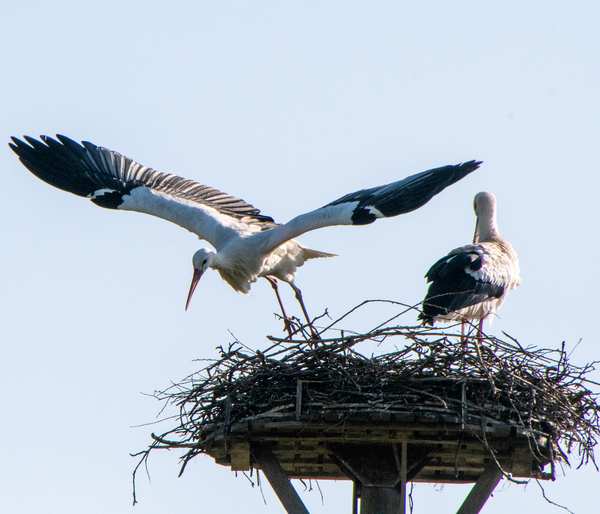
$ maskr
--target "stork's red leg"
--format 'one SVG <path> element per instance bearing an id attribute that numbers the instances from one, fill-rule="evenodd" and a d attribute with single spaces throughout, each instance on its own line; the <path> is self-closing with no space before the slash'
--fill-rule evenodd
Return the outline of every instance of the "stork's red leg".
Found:
<path id="1" fill-rule="evenodd" d="M 270 283 L 276 295 L 282 314 L 284 322 L 285 329 L 288 333 L 291 340 L 293 334 L 292 327 L 288 317 L 287 316 L 281 299 L 278 290 L 277 279 L 267 276 L 263 277 Z"/>
<path id="2" fill-rule="evenodd" d="M 296 298 L 300 305 L 306 320 L 311 332 L 313 339 L 321 340 L 321 339 L 318 333 L 314 328 L 311 322 L 303 301 L 301 292 L 299 288 L 292 283 L 290 285 L 294 291 Z"/>

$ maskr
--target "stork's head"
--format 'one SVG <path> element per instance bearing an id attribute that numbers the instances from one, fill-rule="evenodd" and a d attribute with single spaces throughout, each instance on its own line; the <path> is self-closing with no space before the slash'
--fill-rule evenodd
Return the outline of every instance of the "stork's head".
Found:
<path id="1" fill-rule="evenodd" d="M 201 248 L 194 255 L 192 260 L 194 271 L 192 281 L 188 295 L 185 309 L 186 312 L 195 289 L 200 279 L 206 270 L 210 267 L 214 259 L 215 253 L 207 249 Z"/>

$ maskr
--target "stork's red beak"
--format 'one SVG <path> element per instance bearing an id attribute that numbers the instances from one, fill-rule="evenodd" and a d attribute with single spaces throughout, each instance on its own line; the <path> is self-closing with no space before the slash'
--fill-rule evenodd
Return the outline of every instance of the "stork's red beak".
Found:
<path id="1" fill-rule="evenodd" d="M 199 269 L 195 268 L 194 271 L 192 280 L 191 284 L 186 303 L 185 310 L 187 311 L 189 305 L 194 292 L 197 286 L 199 281 L 203 275 L 203 271 Z"/>

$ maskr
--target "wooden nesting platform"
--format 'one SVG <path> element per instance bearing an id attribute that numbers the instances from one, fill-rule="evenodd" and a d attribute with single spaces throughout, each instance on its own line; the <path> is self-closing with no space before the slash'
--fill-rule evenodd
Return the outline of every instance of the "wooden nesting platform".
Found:
<path id="1" fill-rule="evenodd" d="M 366 334 L 351 334 L 317 341 L 278 341 L 265 351 L 252 350 L 238 342 L 221 349 L 220 359 L 209 361 L 205 368 L 154 396 L 179 408 L 178 424 L 161 435 L 152 434 L 153 443 L 142 455 L 136 471 L 153 449 L 184 449 L 180 474 L 196 455 L 205 454 L 234 471 L 262 470 L 289 514 L 308 514 L 289 479 L 330 479 L 354 481 L 353 514 L 363 514 L 406 513 L 407 482 L 475 483 L 457 514 L 478 514 L 501 478 L 508 475 L 515 479 L 553 479 L 554 461 L 568 462 L 565 450 L 578 449 L 582 464 L 594 460 L 593 452 L 600 429 L 600 416 L 595 394 L 587 387 L 587 373 L 594 369 L 592 363 L 580 368 L 570 365 L 564 346 L 558 351 L 521 346 L 516 340 L 506 341 L 485 337 L 465 342 L 460 334 L 451 335 L 420 327 L 381 327 Z M 393 337 L 401 337 L 398 350 L 380 355 L 361 355 L 355 345 L 363 341 L 392 343 Z"/>
<path id="2" fill-rule="evenodd" d="M 246 471 L 251 467 L 262 469 L 256 454 L 257 449 L 268 447 L 281 466 L 287 478 L 357 480 L 365 486 L 382 487 L 395 487 L 400 479 L 401 446 L 406 443 L 406 481 L 444 483 L 475 483 L 494 460 L 490 448 L 503 470 L 516 478 L 553 479 L 553 473 L 544 471 L 544 466 L 552 461 L 552 442 L 545 433 L 526 433 L 523 428 L 492 421 L 463 424 L 455 415 L 371 412 L 349 414 L 347 410 L 330 410 L 320 415 L 287 416 L 255 419 L 234 424 L 227 431 L 218 427 L 212 432 L 203 434 L 205 451 L 219 464 L 231 467 L 235 471 Z"/>

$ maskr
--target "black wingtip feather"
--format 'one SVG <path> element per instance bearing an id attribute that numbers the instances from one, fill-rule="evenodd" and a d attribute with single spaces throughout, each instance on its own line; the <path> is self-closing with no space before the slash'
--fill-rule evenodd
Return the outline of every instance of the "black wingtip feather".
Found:
<path id="1" fill-rule="evenodd" d="M 415 174 L 393 183 L 348 194 L 326 205 L 329 206 L 339 205 L 345 203 L 357 202 L 352 217 L 353 224 L 366 224 L 375 221 L 377 216 L 371 211 L 373 207 L 385 217 L 391 217 L 411 212 L 421 207 L 447 187 L 457 182 L 477 169 L 483 162 L 473 160 L 461 164 L 444 166 Z"/>
<path id="2" fill-rule="evenodd" d="M 14 137 L 12 139 L 15 144 L 11 148 L 18 156 L 23 165 L 39 178 L 45 182 L 57 188 L 85 197 L 98 188 L 96 183 L 80 171 L 78 152 L 74 147 L 70 148 L 48 136 L 42 135 L 39 140 L 28 136 L 23 136 L 24 141 Z M 72 144 L 77 145 L 74 141 L 69 140 Z M 83 148 L 79 147 L 81 153 Z"/>
<path id="3" fill-rule="evenodd" d="M 40 140 L 27 136 L 23 136 L 24 141 L 12 136 L 9 146 L 17 155 L 24 166 L 40 179 L 53 186 L 83 197 L 90 197 L 100 189 L 114 190 L 114 194 L 96 199 L 95 203 L 103 207 L 114 208 L 119 205 L 119 195 L 125 195 L 135 188 L 143 186 L 195 202 L 211 206 L 223 213 L 238 219 L 246 218 L 261 222 L 274 222 L 271 217 L 261 214 L 259 210 L 244 201 L 221 192 L 215 189 L 175 175 L 161 173 L 143 166 L 120 154 L 86 141 L 79 143 L 61 134 L 57 134 L 56 139 L 44 135 L 40 136 Z"/>

